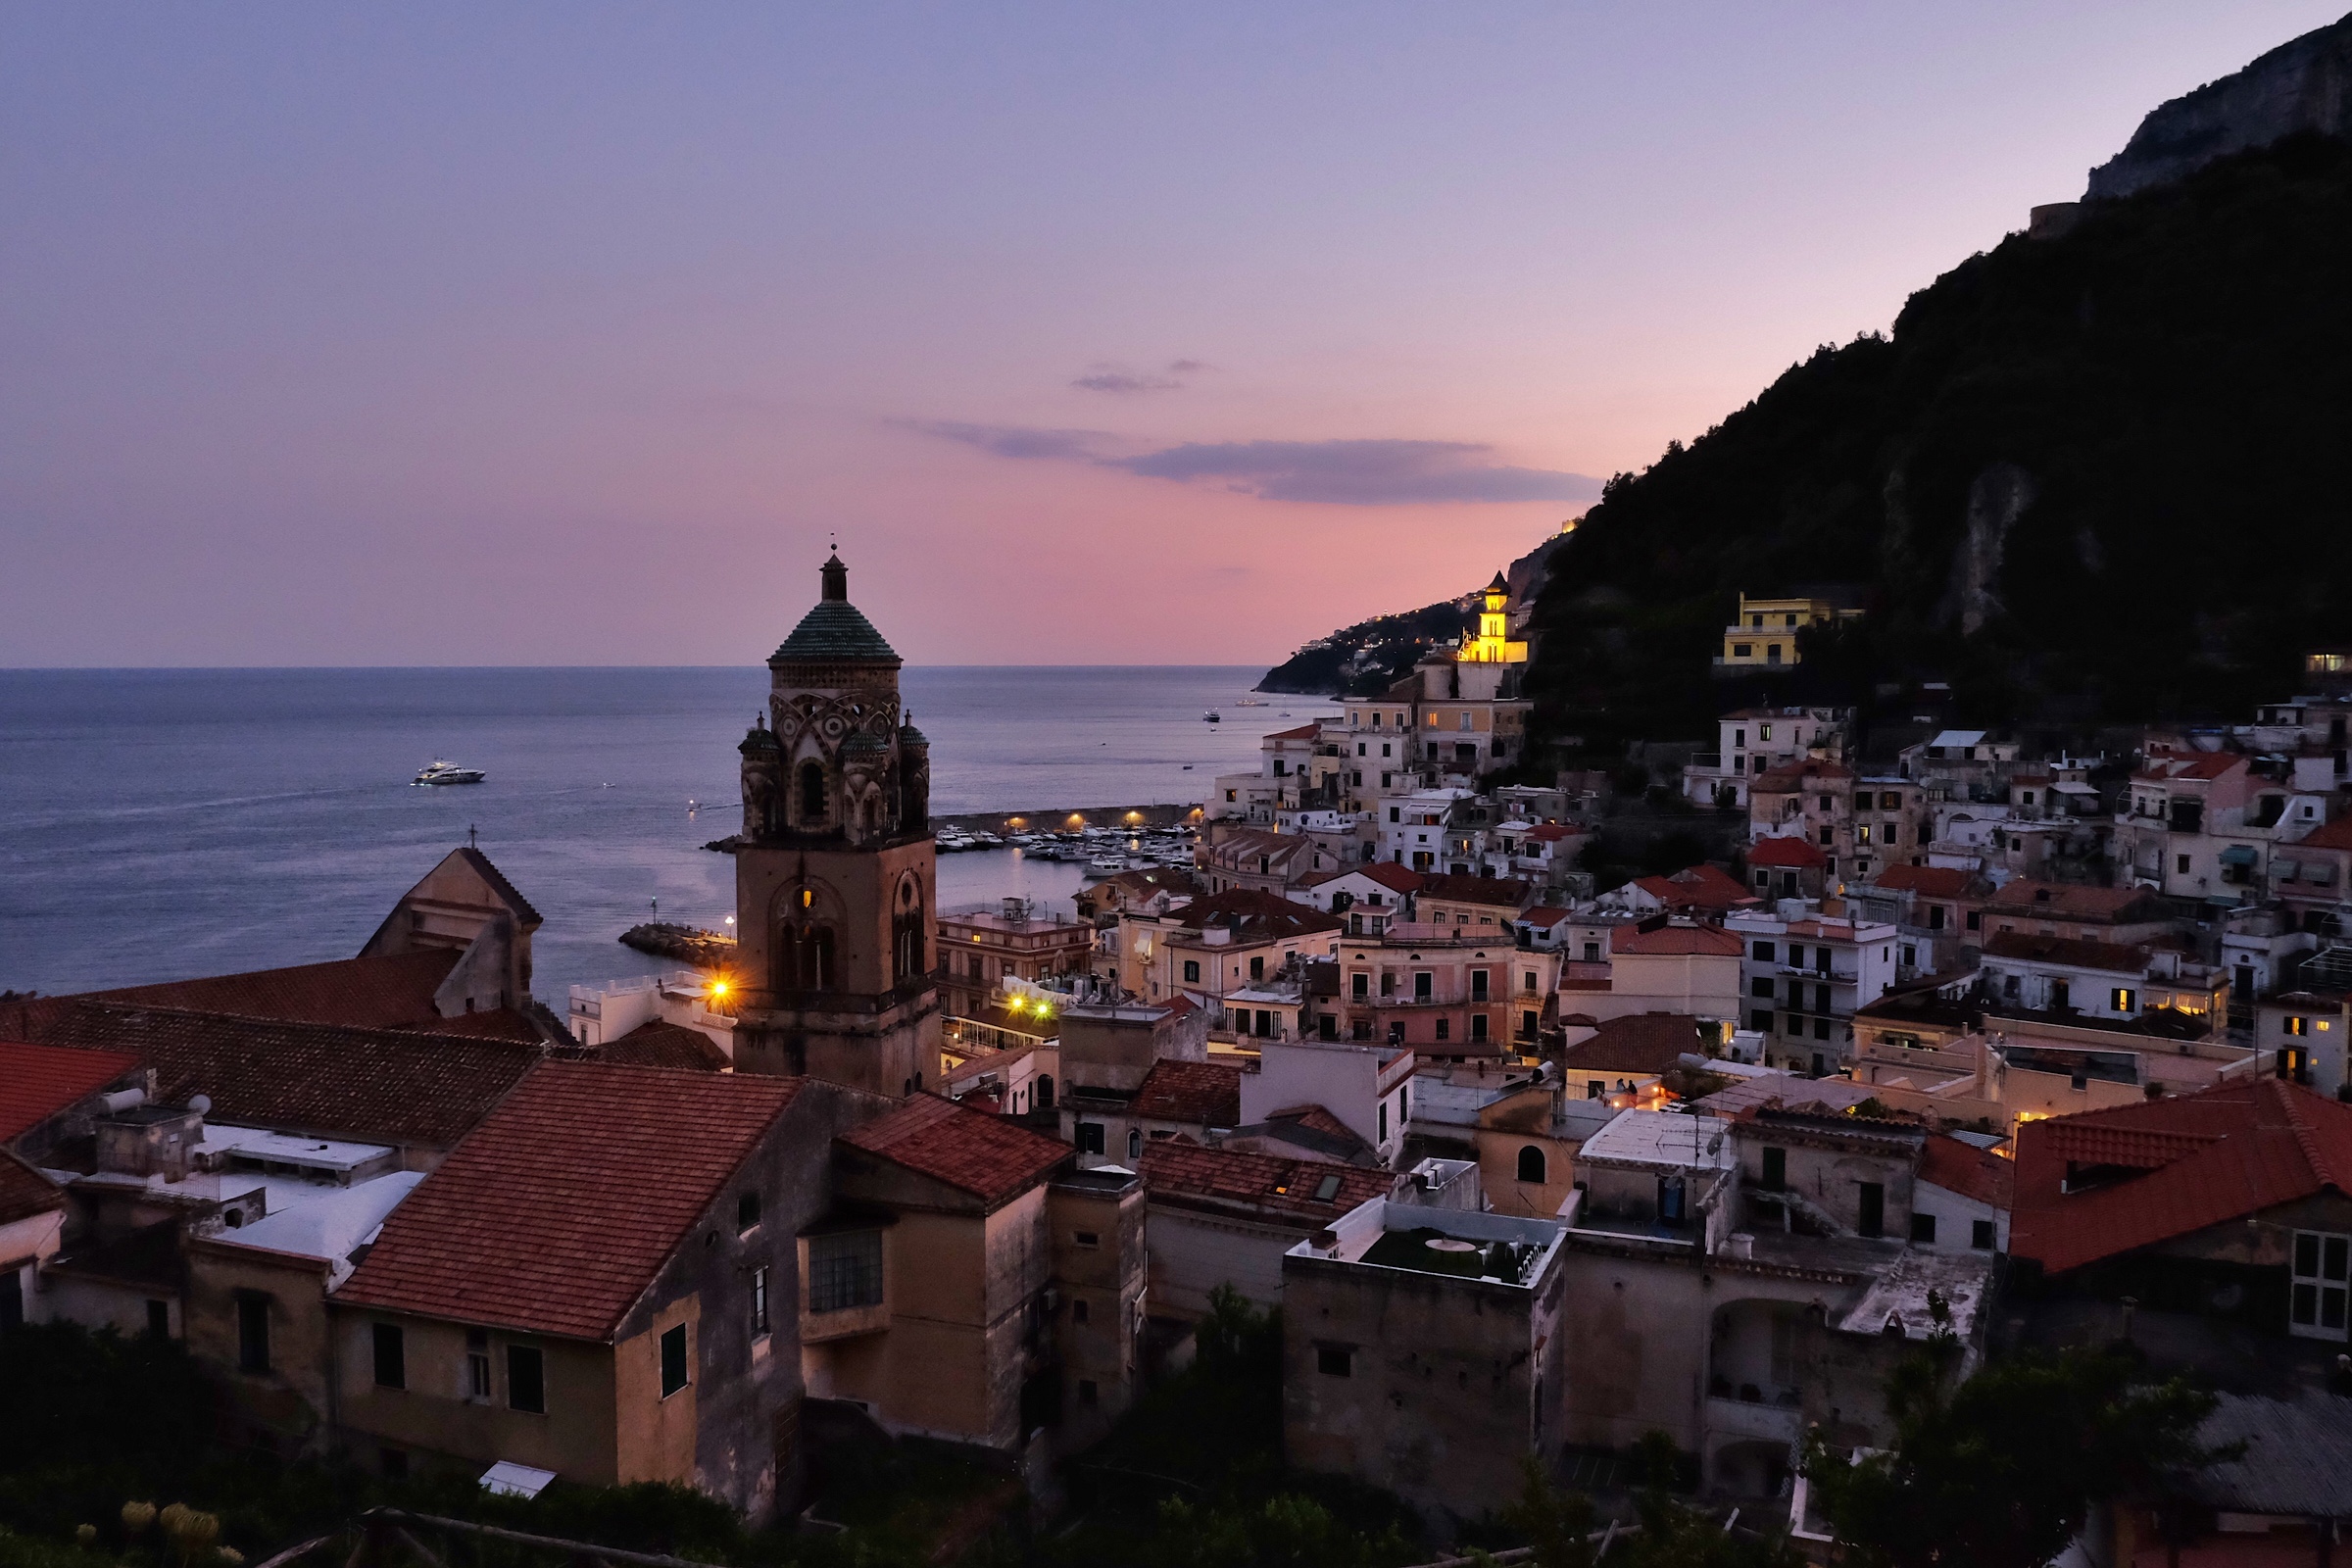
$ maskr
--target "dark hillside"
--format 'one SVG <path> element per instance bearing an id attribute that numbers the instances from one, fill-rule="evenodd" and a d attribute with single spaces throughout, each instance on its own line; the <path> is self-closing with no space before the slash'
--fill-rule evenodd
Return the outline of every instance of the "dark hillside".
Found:
<path id="1" fill-rule="evenodd" d="M 1687 449 L 1675 446 L 1641 475 L 1620 475 L 1558 552 L 1537 613 L 1539 731 L 1616 756 L 1627 739 L 1699 735 L 1728 693 L 1708 672 L 1737 598 L 1826 580 L 1866 585 L 1870 613 L 1844 646 L 1808 649 L 1808 683 L 1867 703 L 1875 681 L 1948 678 L 1961 717 L 2075 721 L 2230 712 L 2290 689 L 2300 649 L 2352 636 L 2352 147 L 2310 135 L 2216 163 L 2180 182 L 2118 201 L 2085 203 L 2073 228 L 2056 238 L 2012 237 L 1911 298 L 1889 336 L 1821 350 Z"/>

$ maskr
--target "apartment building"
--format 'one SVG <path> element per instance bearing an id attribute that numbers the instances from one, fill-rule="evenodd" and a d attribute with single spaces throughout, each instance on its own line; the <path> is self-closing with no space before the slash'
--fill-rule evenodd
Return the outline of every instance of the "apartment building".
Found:
<path id="1" fill-rule="evenodd" d="M 1898 933 L 1892 925 L 1817 915 L 1737 911 L 1726 917 L 1725 928 L 1746 946 L 1741 977 L 1747 1028 L 1763 1035 L 1766 1063 L 1819 1076 L 1834 1070 L 1852 1054 L 1854 1012 L 1876 1001 L 1895 980 Z"/>

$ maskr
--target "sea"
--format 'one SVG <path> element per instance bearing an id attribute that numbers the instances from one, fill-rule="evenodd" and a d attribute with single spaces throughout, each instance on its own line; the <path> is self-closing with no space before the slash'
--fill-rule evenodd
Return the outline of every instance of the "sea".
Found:
<path id="1" fill-rule="evenodd" d="M 348 957 L 370 937 L 398 898 L 453 847 L 474 841 L 545 916 L 534 942 L 534 991 L 563 1012 L 568 987 L 667 967 L 617 943 L 627 926 L 656 916 L 723 931 L 733 899 L 732 858 L 701 847 L 740 827 L 737 744 L 767 694 L 764 668 L 565 668 L 0 670 L 0 989 L 55 994 Z M 934 814 L 1203 802 L 1215 774 L 1254 767 L 1259 735 L 1330 710 L 1326 699 L 1279 696 L 1242 707 L 1262 667 L 908 667 L 901 682 L 913 720 L 931 741 Z M 939 906 L 950 909 L 1016 894 L 1066 909 L 1084 867 L 1000 850 L 941 856 Z M 417 788 L 410 780 L 436 758 L 487 771 L 480 785 Z"/>

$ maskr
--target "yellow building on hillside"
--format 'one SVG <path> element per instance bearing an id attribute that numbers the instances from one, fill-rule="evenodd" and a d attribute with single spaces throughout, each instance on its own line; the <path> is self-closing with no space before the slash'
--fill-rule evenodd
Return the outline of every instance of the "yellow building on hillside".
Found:
<path id="1" fill-rule="evenodd" d="M 1753 599 L 1741 592 L 1735 623 L 1725 628 L 1722 651 L 1715 662 L 1720 670 L 1729 672 L 1794 665 L 1800 662 L 1797 634 L 1806 627 L 1858 618 L 1863 611 L 1828 597 L 1802 595 Z"/>

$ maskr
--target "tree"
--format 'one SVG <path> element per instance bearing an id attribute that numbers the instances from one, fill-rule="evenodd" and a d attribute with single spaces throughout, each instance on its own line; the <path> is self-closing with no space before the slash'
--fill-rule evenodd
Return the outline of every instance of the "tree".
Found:
<path id="1" fill-rule="evenodd" d="M 2154 1491 L 2166 1472 L 2216 1456 L 2199 1449 L 2193 1436 L 2215 1401 L 2178 1379 L 2148 1386 L 2134 1360 L 2114 1350 L 2027 1353 L 1992 1362 L 1953 1389 L 1946 1377 L 1950 1348 L 1941 1346 L 1908 1360 L 1889 1380 L 1887 1396 L 1896 1435 L 1891 1448 L 1855 1459 L 1812 1439 L 1804 1465 L 1829 1523 L 1858 1568 L 1926 1568 L 1930 1565 L 1966 1565 L 1970 1568 L 2042 1568 L 2079 1533 L 2092 1503 Z"/>

